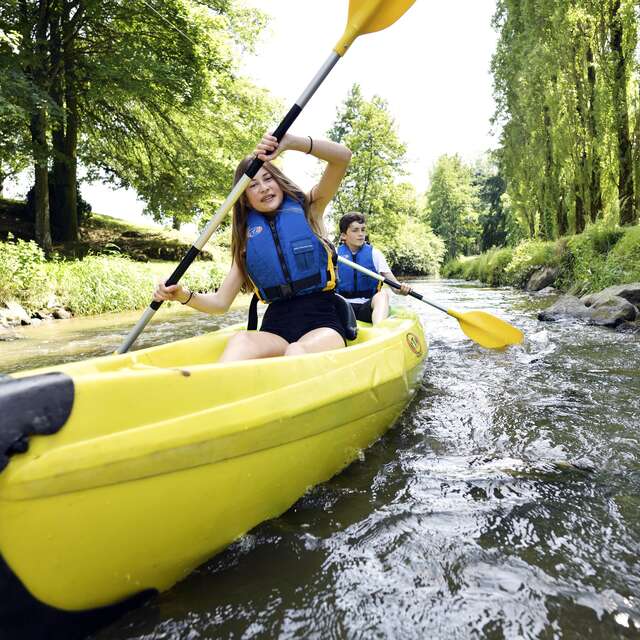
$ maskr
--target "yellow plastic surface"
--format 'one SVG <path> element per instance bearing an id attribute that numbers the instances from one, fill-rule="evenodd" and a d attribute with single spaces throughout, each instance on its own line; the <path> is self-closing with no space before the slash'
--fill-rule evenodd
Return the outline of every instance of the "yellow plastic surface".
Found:
<path id="1" fill-rule="evenodd" d="M 427 349 L 420 323 L 412 316 L 390 318 L 377 327 L 361 326 L 357 340 L 346 349 L 304 356 L 215 364 L 234 328 L 135 352 L 17 374 L 21 377 L 52 370 L 63 371 L 74 379 L 75 401 L 68 423 L 55 435 L 32 437 L 28 453 L 13 456 L 0 477 L 0 554 L 35 598 L 60 609 L 80 610 L 111 604 L 147 589 L 165 590 L 260 522 L 285 512 L 309 487 L 326 480 L 344 468 L 391 425 L 413 395 Z"/>
<path id="2" fill-rule="evenodd" d="M 523 343 L 524 335 L 520 330 L 503 320 L 483 311 L 474 311 L 462 313 L 449 309 L 447 313 L 458 320 L 460 328 L 471 339 L 485 348 L 496 349 L 503 349 L 508 346 Z"/>
<path id="3" fill-rule="evenodd" d="M 357 36 L 382 30 L 392 25 L 414 4 L 415 0 L 350 0 L 347 24 L 344 33 L 334 48 L 335 52 L 342 57 L 345 53 Z"/>

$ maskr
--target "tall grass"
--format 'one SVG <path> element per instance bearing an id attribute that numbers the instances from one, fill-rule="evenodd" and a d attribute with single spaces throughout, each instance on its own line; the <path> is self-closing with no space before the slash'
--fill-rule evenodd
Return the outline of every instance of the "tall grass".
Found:
<path id="1" fill-rule="evenodd" d="M 53 294 L 58 302 L 76 315 L 90 315 L 110 312 L 140 309 L 149 304 L 156 281 L 169 275 L 175 267 L 175 263 L 139 263 L 120 255 L 90 255 L 81 260 L 68 261 L 57 259 L 47 262 L 40 248 L 33 242 L 0 242 L 0 302 L 17 301 L 31 314 L 46 307 Z M 194 263 L 181 281 L 194 290 L 205 291 L 212 290 L 219 286 L 228 266 L 222 261 Z"/>
<path id="2" fill-rule="evenodd" d="M 640 281 L 640 226 L 621 228 L 600 223 L 589 226 L 583 234 L 561 238 L 556 241 L 527 240 L 512 248 L 492 249 L 480 256 L 453 259 L 443 267 L 443 276 L 479 280 L 491 285 L 507 285 L 523 287 L 534 272 L 544 266 L 557 268 L 559 273 L 555 286 L 577 293 L 586 293 L 600 290 L 612 285 Z"/>
<path id="3" fill-rule="evenodd" d="M 0 303 L 6 303 L 12 301 L 19 302 L 27 311 L 33 311 L 45 305 L 54 288 L 54 284 L 48 273 L 44 254 L 38 245 L 31 241 L 16 240 L 18 241 L 0 242 Z"/>

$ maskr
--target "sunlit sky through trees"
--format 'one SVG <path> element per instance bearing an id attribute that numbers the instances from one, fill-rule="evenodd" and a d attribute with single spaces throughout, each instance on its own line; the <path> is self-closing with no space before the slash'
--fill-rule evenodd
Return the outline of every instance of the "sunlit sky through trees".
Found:
<path id="1" fill-rule="evenodd" d="M 291 131 L 302 135 L 323 136 L 334 120 L 336 111 L 354 82 L 359 82 L 366 100 L 376 94 L 387 100 L 400 137 L 408 146 L 408 179 L 423 193 L 427 187 L 429 172 L 439 155 L 458 153 L 467 161 L 472 161 L 495 144 L 489 120 L 493 113 L 492 83 L 489 68 L 497 37 L 490 24 L 495 7 L 495 0 L 450 0 L 443 2 L 418 0 L 405 16 L 389 29 L 358 38 L 349 52 L 337 65 L 303 112 Z M 300 94 L 329 54 L 342 33 L 346 22 L 348 0 L 244 0 L 246 5 L 260 8 L 273 18 L 262 38 L 256 56 L 246 59 L 244 73 L 283 101 L 283 114 Z M 136 199 L 135 192 L 122 190 L 114 191 L 104 184 L 82 185 L 82 192 L 95 211 L 139 222 L 150 222 L 150 218 L 140 217 L 144 204 Z M 304 188 L 310 188 L 317 170 L 316 160 L 290 153 L 284 169 Z M 17 186 L 7 185 L 6 196 L 25 196 L 28 180 Z"/>

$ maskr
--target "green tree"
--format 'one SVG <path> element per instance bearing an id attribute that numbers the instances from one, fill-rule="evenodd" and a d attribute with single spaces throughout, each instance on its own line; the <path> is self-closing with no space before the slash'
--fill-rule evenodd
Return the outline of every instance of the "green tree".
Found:
<path id="1" fill-rule="evenodd" d="M 353 156 L 349 168 L 334 202 L 336 213 L 342 215 L 350 211 L 358 211 L 366 215 L 371 229 L 384 222 L 387 216 L 384 205 L 388 203 L 387 194 L 391 191 L 396 180 L 405 173 L 406 147 L 398 138 L 393 119 L 384 100 L 378 96 L 374 96 L 371 101 L 365 100 L 358 84 L 354 84 L 338 113 L 337 119 L 328 133 L 329 139 L 346 144 L 351 149 Z"/>
<path id="2" fill-rule="evenodd" d="M 0 30 L 21 34 L 17 50 L 0 49 L 0 73 L 23 91 L 3 91 L 24 129 L 30 131 L 30 156 L 35 168 L 36 233 L 48 230 L 47 169 L 51 165 L 56 199 L 52 215 L 65 240 L 77 238 L 77 165 L 80 161 L 94 174 L 103 174 L 115 182 L 133 186 L 149 199 L 149 211 L 158 217 L 190 218 L 212 202 L 231 178 L 231 168 L 241 147 L 247 149 L 247 135 L 263 129 L 271 119 L 272 103 L 238 76 L 239 53 L 252 47 L 266 19 L 262 13 L 239 8 L 232 0 L 168 0 L 153 7 L 144 0 L 123 3 L 119 0 L 9 0 L 0 7 Z M 1 134 L 6 133 L 8 118 L 1 118 L 6 109 L 0 109 Z"/>
<path id="3" fill-rule="evenodd" d="M 333 215 L 335 219 L 353 210 L 365 214 L 371 241 L 385 253 L 391 267 L 401 273 L 436 273 L 443 256 L 443 243 L 435 237 L 424 216 L 418 195 L 412 185 L 399 179 L 406 173 L 406 145 L 398 138 L 393 119 L 385 100 L 376 95 L 369 102 L 363 97 L 359 84 L 354 84 L 346 98 L 328 135 L 332 140 L 346 144 L 353 154 L 349 169 L 334 200 Z"/>
<path id="4" fill-rule="evenodd" d="M 22 109 L 10 100 L 11 96 L 25 90 L 19 79 L 12 75 L 7 75 L 0 84 L 0 147 L 0 197 L 2 194 L 4 181 L 18 174 L 29 165 L 30 149 L 30 142 L 25 130 L 22 125 L 27 119 Z M 4 33 L 0 31 L 0 61 L 16 54 L 19 48 L 19 33 Z M 0 67 L 8 66 L 0 62 Z"/>
<path id="5" fill-rule="evenodd" d="M 427 194 L 427 210 L 430 223 L 434 233 L 444 241 L 446 252 L 446 259 L 451 259 L 462 253 L 468 255 L 478 250 L 481 229 L 478 220 L 480 204 L 476 187 L 473 183 L 473 176 L 471 168 L 465 165 L 458 155 L 443 155 L 437 161 L 431 175 L 429 188 Z"/>
<path id="6" fill-rule="evenodd" d="M 477 162 L 473 169 L 473 184 L 476 188 L 481 209 L 478 221 L 482 229 L 480 239 L 480 250 L 484 252 L 492 247 L 502 246 L 506 244 L 508 232 L 508 210 L 504 206 L 503 194 L 506 190 L 506 183 L 499 171 L 499 167 L 494 154 L 488 154 Z"/>
<path id="7" fill-rule="evenodd" d="M 637 206 L 640 202 L 640 131 L 640 100 L 636 94 L 640 76 L 635 55 L 637 44 L 637 3 L 630 0 L 541 0 L 523 3 L 516 0 L 498 0 L 494 21 L 500 37 L 492 62 L 497 110 L 493 121 L 501 127 L 501 164 L 512 208 L 530 237 L 549 239 L 571 232 L 580 232 L 588 224 L 603 218 L 626 224 L 637 221 Z"/>

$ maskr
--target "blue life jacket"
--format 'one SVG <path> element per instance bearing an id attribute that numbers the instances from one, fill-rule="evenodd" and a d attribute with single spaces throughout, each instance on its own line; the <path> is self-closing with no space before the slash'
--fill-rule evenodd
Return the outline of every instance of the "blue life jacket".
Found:
<path id="1" fill-rule="evenodd" d="M 380 289 L 383 283 L 371 277 L 347 266 L 339 262 L 338 265 L 338 293 L 346 298 L 372 298 Z M 377 273 L 373 260 L 373 247 L 366 242 L 354 255 L 345 243 L 338 247 L 338 255 L 343 257 L 357 264 Z"/>
<path id="2" fill-rule="evenodd" d="M 264 215 L 252 209 L 248 214 L 247 225 L 247 239 L 245 261 L 246 269 L 256 294 L 262 302 L 269 303 L 279 300 L 320 291 L 329 291 L 335 289 L 336 277 L 332 251 L 315 234 L 307 220 L 302 205 L 286 195 L 276 215 Z"/>

